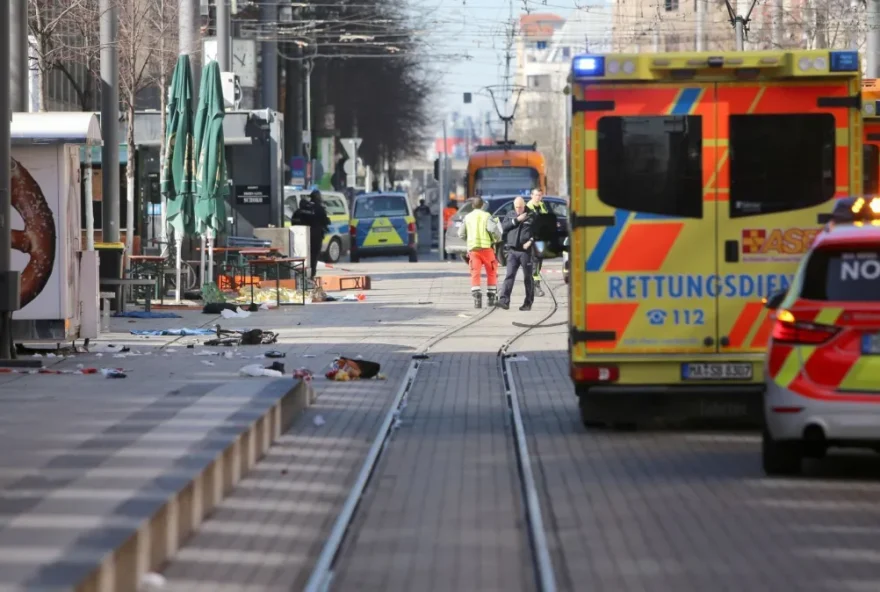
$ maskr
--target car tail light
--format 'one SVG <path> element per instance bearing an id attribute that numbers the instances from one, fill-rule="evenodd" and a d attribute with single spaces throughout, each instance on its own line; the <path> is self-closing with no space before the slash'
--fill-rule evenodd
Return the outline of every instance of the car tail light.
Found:
<path id="1" fill-rule="evenodd" d="M 772 332 L 772 337 L 775 342 L 784 343 L 811 344 L 821 344 L 829 340 L 840 331 L 839 327 L 798 321 L 790 311 L 781 310 L 777 313 L 775 322 Z"/>
<path id="2" fill-rule="evenodd" d="M 570 372 L 572 380 L 576 382 L 612 382 L 619 380 L 619 369 L 615 366 L 588 366 L 576 365 L 571 367 Z"/>
<path id="3" fill-rule="evenodd" d="M 416 231 L 416 226 L 415 222 L 409 222 L 407 228 L 409 233 L 415 233 Z"/>
<path id="4" fill-rule="evenodd" d="M 353 224 L 351 224 L 349 228 L 349 230 L 350 236 L 355 237 L 357 232 L 357 226 Z"/>

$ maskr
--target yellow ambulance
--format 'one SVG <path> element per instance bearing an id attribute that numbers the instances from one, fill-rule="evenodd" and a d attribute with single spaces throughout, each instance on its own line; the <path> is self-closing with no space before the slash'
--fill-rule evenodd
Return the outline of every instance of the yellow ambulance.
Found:
<path id="1" fill-rule="evenodd" d="M 570 368 L 584 424 L 635 424 L 657 417 L 760 417 L 764 377 L 762 361 L 771 328 L 762 299 L 789 286 L 799 260 L 832 210 L 834 198 L 860 194 L 862 180 L 861 85 L 858 53 L 853 51 L 803 50 L 747 52 L 579 55 L 572 60 L 570 307 Z"/>

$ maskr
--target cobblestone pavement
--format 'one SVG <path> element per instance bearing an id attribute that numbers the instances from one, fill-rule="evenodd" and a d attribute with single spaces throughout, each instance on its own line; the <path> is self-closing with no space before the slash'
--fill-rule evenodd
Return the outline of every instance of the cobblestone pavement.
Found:
<path id="1" fill-rule="evenodd" d="M 679 431 L 613 432 L 582 427 L 568 372 L 565 326 L 540 329 L 513 348 L 529 359 L 513 365 L 544 511 L 558 585 L 563 590 L 640 590 L 863 591 L 880 589 L 880 569 L 876 541 L 880 526 L 880 457 L 867 454 L 833 455 L 826 460 L 811 463 L 806 479 L 767 479 L 760 469 L 760 438 L 754 433 Z M 560 290 L 561 308 L 548 325 L 566 320 L 565 290 Z"/>
<path id="2" fill-rule="evenodd" d="M 530 313 L 495 311 L 478 323 L 437 344 L 414 385 L 400 423 L 363 501 L 349 541 L 341 554 L 333 587 L 337 590 L 531 589 L 534 579 L 528 561 L 506 406 L 502 395 L 496 352 L 504 341 L 522 329 L 511 324 L 515 320 L 528 323 L 540 318 L 543 304 Z M 380 361 L 389 373 L 387 382 L 315 382 L 319 399 L 163 571 L 173 586 L 188 590 L 302 590 L 330 531 L 415 350 L 431 338 L 475 316 L 468 291 L 466 268 L 460 263 L 442 264 L 448 276 L 407 278 L 410 287 L 433 304 L 416 325 L 402 323 L 373 325 L 356 348 L 365 358 Z"/>

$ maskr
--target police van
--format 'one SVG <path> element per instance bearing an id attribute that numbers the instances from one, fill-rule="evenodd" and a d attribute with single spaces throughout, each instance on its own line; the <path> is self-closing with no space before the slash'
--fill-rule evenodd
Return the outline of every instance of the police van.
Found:
<path id="1" fill-rule="evenodd" d="M 585 425 L 627 423 L 668 415 L 758 416 L 764 383 L 762 360 L 772 325 L 761 299 L 787 287 L 835 198 L 860 194 L 862 178 L 859 56 L 853 51 L 806 50 L 800 51 L 581 55 L 572 61 L 570 308 L 570 368 Z"/>

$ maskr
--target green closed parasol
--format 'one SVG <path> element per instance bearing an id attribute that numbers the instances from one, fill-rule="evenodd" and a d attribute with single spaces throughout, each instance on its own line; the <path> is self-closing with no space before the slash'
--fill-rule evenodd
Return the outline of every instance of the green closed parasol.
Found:
<path id="1" fill-rule="evenodd" d="M 195 232 L 193 205 L 195 157 L 193 142 L 192 91 L 192 81 L 189 57 L 181 54 L 174 69 L 168 104 L 167 125 L 164 159 L 162 165 L 161 193 L 166 200 L 166 222 L 174 230 L 177 258 L 177 287 L 176 301 L 180 301 L 180 277 L 181 243 L 184 236 L 191 235 Z"/>
<path id="2" fill-rule="evenodd" d="M 194 213 L 196 232 L 207 239 L 209 260 L 206 269 L 208 273 L 208 282 L 212 281 L 213 258 L 212 254 L 213 240 L 225 227 L 225 200 L 229 192 L 227 178 L 223 124 L 225 112 L 219 65 L 216 61 L 211 61 L 203 69 L 194 129 L 194 145 L 197 158 Z"/>

